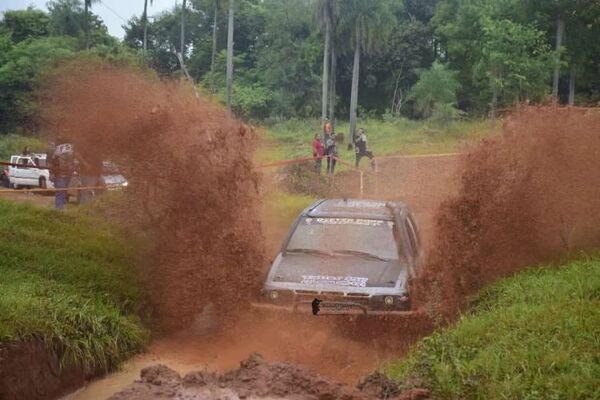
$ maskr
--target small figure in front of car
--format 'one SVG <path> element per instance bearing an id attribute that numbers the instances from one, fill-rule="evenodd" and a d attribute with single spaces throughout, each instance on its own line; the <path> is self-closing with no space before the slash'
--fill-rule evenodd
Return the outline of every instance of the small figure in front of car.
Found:
<path id="1" fill-rule="evenodd" d="M 67 191 L 74 168 L 74 157 L 72 144 L 66 142 L 59 136 L 56 141 L 56 145 L 50 161 L 50 180 L 53 181 L 55 189 L 55 208 L 59 210 L 63 209 L 67 201 Z"/>
<path id="2" fill-rule="evenodd" d="M 355 163 L 355 167 L 358 168 L 360 161 L 364 156 L 370 159 L 370 164 L 372 169 L 374 169 L 374 157 L 372 151 L 368 150 L 367 145 L 367 139 L 363 128 L 359 128 L 357 134 L 355 138 L 355 157 L 356 155 Z"/>
<path id="3" fill-rule="evenodd" d="M 321 167 L 322 159 L 324 155 L 324 149 L 320 139 L 319 134 L 315 134 L 312 144 L 312 149 L 313 157 L 315 161 L 315 172 L 318 174 L 322 173 L 321 172 Z"/>
<path id="4" fill-rule="evenodd" d="M 311 305 L 312 307 L 312 314 L 316 316 L 320 311 L 320 303 L 323 301 L 316 298 L 312 301 Z"/>

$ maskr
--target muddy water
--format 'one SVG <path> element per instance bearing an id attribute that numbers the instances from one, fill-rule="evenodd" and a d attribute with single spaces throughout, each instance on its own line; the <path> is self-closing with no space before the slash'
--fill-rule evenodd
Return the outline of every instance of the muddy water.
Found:
<path id="1" fill-rule="evenodd" d="M 240 322 L 236 327 L 220 333 L 186 333 L 155 340 L 146 353 L 135 357 L 126 363 L 121 370 L 92 382 L 78 391 L 64 398 L 64 400 L 94 400 L 107 398 L 139 378 L 141 369 L 155 364 L 162 363 L 182 374 L 197 370 L 225 372 L 239 367 L 239 362 L 256 352 L 264 356 L 267 361 L 288 362 L 308 367 L 333 379 L 353 385 L 357 383 L 359 378 L 367 374 L 388 359 L 401 355 L 403 348 L 391 349 L 385 341 L 380 340 L 376 337 L 356 339 L 347 336 L 340 332 L 338 322 L 328 318 L 282 318 L 270 316 L 266 319 L 261 316 L 260 318 L 250 317 Z"/>

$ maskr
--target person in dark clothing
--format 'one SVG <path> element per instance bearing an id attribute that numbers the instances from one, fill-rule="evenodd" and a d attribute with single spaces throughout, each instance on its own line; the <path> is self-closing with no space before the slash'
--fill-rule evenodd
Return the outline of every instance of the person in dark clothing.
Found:
<path id="1" fill-rule="evenodd" d="M 363 129 L 361 127 L 358 131 L 354 141 L 355 147 L 355 157 L 356 155 L 355 163 L 355 167 L 358 168 L 361 158 L 365 157 L 369 158 L 371 162 L 371 168 L 374 168 L 374 157 L 372 151 L 368 150 L 367 143 L 367 139 Z"/>
<path id="2" fill-rule="evenodd" d="M 320 139 L 319 134 L 315 134 L 312 144 L 312 149 L 313 157 L 315 161 L 315 172 L 318 174 L 322 173 L 321 172 L 321 168 L 322 160 L 325 151 Z"/>
<path id="3" fill-rule="evenodd" d="M 30 149 L 29 146 L 25 146 L 22 152 L 22 155 L 27 156 L 25 155 L 30 155 L 32 154 Z"/>
<path id="4" fill-rule="evenodd" d="M 336 159 L 338 155 L 337 151 L 337 147 L 335 139 L 335 135 L 332 133 L 325 136 L 325 149 L 326 147 L 325 153 L 327 157 L 327 173 L 333 176 L 337 160 Z"/>
<path id="5" fill-rule="evenodd" d="M 50 180 L 53 182 L 56 189 L 67 189 L 69 185 L 74 169 L 74 154 L 72 144 L 66 142 L 60 137 L 56 140 L 56 145 L 50 160 Z M 59 210 L 63 209 L 67 201 L 67 190 L 57 190 L 55 193 L 55 208 Z"/>
<path id="6" fill-rule="evenodd" d="M 90 152 L 86 152 L 86 154 L 81 154 L 78 158 L 80 163 L 79 166 L 80 182 L 82 187 L 92 187 L 96 186 L 100 183 L 100 179 L 102 172 L 102 160 L 97 153 Z M 82 189 L 80 192 L 80 204 L 85 204 L 91 199 L 94 193 L 93 189 Z"/>

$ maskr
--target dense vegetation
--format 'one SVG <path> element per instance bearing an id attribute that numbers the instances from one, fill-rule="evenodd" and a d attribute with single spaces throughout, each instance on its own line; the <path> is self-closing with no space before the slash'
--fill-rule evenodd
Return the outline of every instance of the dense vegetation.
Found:
<path id="1" fill-rule="evenodd" d="M 0 204 L 0 285 L 0 346 L 17 341 L 41 340 L 61 357 L 62 365 L 83 366 L 91 370 L 108 370 L 116 367 L 118 363 L 139 352 L 146 342 L 147 334 L 136 314 L 140 311 L 141 293 L 137 285 L 133 251 L 119 232 L 102 220 L 75 213 L 59 213 L 49 210 L 16 204 L 2 200 Z"/>
<path id="2" fill-rule="evenodd" d="M 443 123 L 466 115 L 484 115 L 520 102 L 555 101 L 583 105 L 596 104 L 600 99 L 600 45 L 596 39 L 600 34 L 600 7 L 596 1 L 544 0 L 390 0 L 235 0 L 233 109 L 239 115 L 249 119 L 269 121 L 285 118 L 326 117 L 351 121 L 350 131 L 356 122 L 354 118 L 389 117 L 429 118 Z M 134 62 L 143 59 L 161 75 L 183 77 L 175 52 L 180 52 L 192 78 L 206 90 L 225 96 L 225 80 L 228 2 L 221 0 L 190 0 L 156 16 L 141 14 L 147 0 L 140 0 L 140 16 L 127 21 L 123 43 L 108 35 L 102 22 L 93 12 L 93 1 L 55 0 L 49 2 L 48 12 L 32 9 L 5 12 L 0 28 L 0 133 L 20 128 L 35 132 L 36 97 L 32 94 L 40 77 L 60 59 L 91 55 Z M 182 20 L 185 28 L 182 38 Z"/>
<path id="3" fill-rule="evenodd" d="M 430 389 L 436 398 L 457 399 L 590 399 L 600 397 L 598 382 L 600 374 L 600 282 L 600 257 L 596 256 L 575 261 L 563 266 L 534 269 L 500 281 L 481 293 L 471 312 L 461 318 L 457 324 L 422 340 L 405 360 L 389 365 L 386 369 L 387 374 L 408 386 L 416 385 Z"/>

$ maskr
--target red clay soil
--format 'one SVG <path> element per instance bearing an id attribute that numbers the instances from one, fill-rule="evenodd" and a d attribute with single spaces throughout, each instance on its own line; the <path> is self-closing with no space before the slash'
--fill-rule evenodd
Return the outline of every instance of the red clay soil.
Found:
<path id="1" fill-rule="evenodd" d="M 56 398 L 69 392 L 81 386 L 88 380 L 94 377 L 94 373 L 86 373 L 80 368 L 67 368 L 60 371 L 59 364 L 59 357 L 48 350 L 41 341 L 32 340 L 25 342 L 19 342 L 0 348 L 0 400 L 7 400 L 39 400 Z"/>
<path id="2" fill-rule="evenodd" d="M 394 383 L 379 375 L 369 377 L 356 388 L 329 380 L 308 369 L 285 363 L 272 363 L 265 361 L 259 354 L 253 354 L 247 359 L 241 362 L 238 369 L 222 374 L 203 371 L 192 372 L 182 378 L 174 371 L 163 365 L 159 365 L 146 368 L 141 372 L 141 379 L 108 399 L 112 400 L 173 399 L 226 399 L 247 398 L 312 399 L 335 400 L 380 399 L 423 400 L 429 398 L 429 393 L 421 388 L 402 393 Z"/>
<path id="3" fill-rule="evenodd" d="M 506 120 L 502 136 L 486 140 L 466 153 L 460 169 L 461 181 L 458 195 L 442 204 L 436 218 L 435 235 L 431 253 L 420 280 L 416 296 L 419 304 L 438 305 L 442 315 L 453 316 L 479 288 L 497 279 L 511 274 L 525 267 L 600 246 L 600 134 L 600 112 L 596 110 L 544 107 L 525 107 Z"/>
<path id="4" fill-rule="evenodd" d="M 112 160 L 118 164 L 130 182 L 126 204 L 112 212 L 126 224 L 133 225 L 148 245 L 143 262 L 144 266 L 143 277 L 151 295 L 151 307 L 162 330 L 175 330 L 188 325 L 209 301 L 218 309 L 219 315 L 229 315 L 230 311 L 244 308 L 250 296 L 257 292 L 259 283 L 258 274 L 263 264 L 264 242 L 257 208 L 259 189 L 259 176 L 254 169 L 252 158 L 255 141 L 255 130 L 230 117 L 223 107 L 204 98 L 197 99 L 187 86 L 174 82 L 162 82 L 149 72 L 142 72 L 95 63 L 66 65 L 48 80 L 42 97 L 44 101 L 43 128 L 51 137 L 61 135 L 71 142 L 84 159 Z"/>

